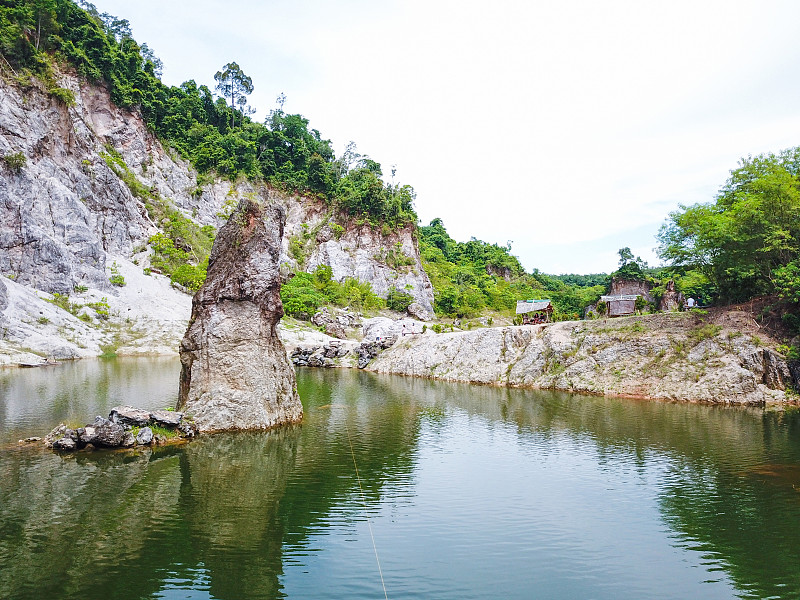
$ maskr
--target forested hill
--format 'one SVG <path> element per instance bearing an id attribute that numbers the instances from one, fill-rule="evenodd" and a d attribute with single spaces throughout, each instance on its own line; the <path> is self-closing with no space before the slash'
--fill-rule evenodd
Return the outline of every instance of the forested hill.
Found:
<path id="1" fill-rule="evenodd" d="M 4 0 L 0 5 L 0 47 L 5 65 L 21 85 L 29 82 L 32 75 L 45 83 L 50 94 L 68 105 L 74 101 L 70 91 L 57 86 L 55 75 L 58 66 L 68 65 L 89 82 L 106 85 L 116 106 L 138 110 L 148 126 L 165 142 L 187 157 L 200 174 L 214 174 L 232 179 L 242 176 L 266 182 L 279 189 L 315 194 L 349 214 L 379 226 L 394 228 L 417 222 L 413 206 L 414 190 L 410 186 L 383 183 L 381 165 L 356 151 L 353 144 L 337 159 L 330 144 L 302 115 L 283 113 L 282 101 L 263 124 L 251 121 L 246 97 L 254 85 L 235 63 L 229 63 L 216 73 L 218 97 L 207 87 L 188 81 L 179 86 L 167 86 L 159 80 L 160 61 L 147 46 L 134 41 L 128 21 L 98 11 L 92 4 L 83 1 L 82 7 L 69 0 Z"/>
<path id="2" fill-rule="evenodd" d="M 159 79 L 160 61 L 145 44 L 134 41 L 128 21 L 98 11 L 92 4 L 67 0 L 3 0 L 0 4 L 0 73 L 15 85 L 44 87 L 51 97 L 65 105 L 75 104 L 73 92 L 58 85 L 58 72 L 73 71 L 88 82 L 106 87 L 115 105 L 137 111 L 154 134 L 192 163 L 198 173 L 198 189 L 216 177 L 265 183 L 274 188 L 314 197 L 356 224 L 390 232 L 403 228 L 417 231 L 423 265 L 433 284 L 439 315 L 474 316 L 488 309 L 510 312 L 517 299 L 552 298 L 559 318 L 575 318 L 605 290 L 604 276 L 549 276 L 535 270 L 527 273 L 508 247 L 475 240 L 457 242 L 448 235 L 441 218 L 418 228 L 414 206 L 415 192 L 411 186 L 384 182 L 381 164 L 358 152 L 352 144 L 337 158 L 330 142 L 301 115 L 284 113 L 282 97 L 263 124 L 252 120 L 246 98 L 255 85 L 234 61 L 225 65 L 215 74 L 216 90 L 188 81 L 179 86 L 167 86 Z M 762 295 L 774 299 L 767 305 L 792 335 L 800 332 L 800 149 L 744 159 L 723 185 L 716 199 L 706 204 L 683 207 L 669 216 L 658 237 L 660 257 L 669 265 L 655 273 L 639 268 L 641 278 L 653 277 L 656 287 L 673 278 L 679 290 L 710 303 L 740 302 Z M 13 153 L 2 157 L 7 171 L 19 170 L 25 157 Z M 634 260 L 625 260 L 620 267 L 645 267 Z M 109 151 L 110 165 L 116 159 Z"/>
<path id="3" fill-rule="evenodd" d="M 302 115 L 284 113 L 282 97 L 263 124 L 252 121 L 246 99 L 254 84 L 236 63 L 229 63 L 216 73 L 216 90 L 188 81 L 179 86 L 166 86 L 159 78 L 161 63 L 148 47 L 134 40 L 127 20 L 101 13 L 90 3 L 77 4 L 69 0 L 7 0 L 0 5 L 0 70 L 22 87 L 41 82 L 53 99 L 70 106 L 76 101 L 71 91 L 58 85 L 58 71 L 71 70 L 90 83 L 106 86 L 115 105 L 137 111 L 151 131 L 191 163 L 198 173 L 197 191 L 217 177 L 263 182 L 274 188 L 318 198 L 357 226 L 363 223 L 388 233 L 404 227 L 416 228 L 417 219 L 413 205 L 415 194 L 412 186 L 384 183 L 381 164 L 358 152 L 352 142 L 338 158 L 331 145 Z M 560 318 L 576 318 L 601 291 L 565 283 L 537 272 L 528 275 L 507 247 L 474 240 L 464 243 L 454 242 L 439 219 L 418 230 L 425 268 L 433 281 L 438 313 L 451 316 L 473 316 L 486 309 L 511 311 L 517 299 L 552 297 Z M 187 244 L 199 256 L 208 250 L 192 244 L 187 234 L 167 231 L 152 242 L 161 269 L 172 274 L 169 258 Z M 203 273 L 192 271 L 191 277 L 180 277 L 180 284 L 196 288 Z M 119 157 L 109 150 L 108 157 L 116 170 L 131 179 Z M 14 154 L 6 157 L 9 168 L 17 168 Z M 147 202 L 147 191 L 134 188 Z"/>
<path id="4" fill-rule="evenodd" d="M 792 148 L 776 154 L 771 153 L 743 159 L 724 184 L 713 202 L 682 207 L 671 214 L 659 233 L 659 255 L 681 274 L 715 304 L 724 304 L 748 301 L 757 297 L 771 298 L 763 316 L 781 319 L 787 335 L 800 335 L 800 212 L 800 148 Z M 800 358 L 797 340 L 794 353 Z"/>

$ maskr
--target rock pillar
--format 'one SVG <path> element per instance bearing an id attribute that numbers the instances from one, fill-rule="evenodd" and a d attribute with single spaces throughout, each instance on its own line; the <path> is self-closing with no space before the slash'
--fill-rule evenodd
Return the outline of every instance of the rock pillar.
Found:
<path id="1" fill-rule="evenodd" d="M 211 253 L 206 281 L 193 298 L 191 321 L 180 346 L 181 370 L 178 410 L 190 413 L 201 432 L 241 429 L 264 429 L 302 419 L 302 406 L 298 396 L 294 369 L 277 334 L 277 324 L 283 314 L 280 292 L 279 258 L 285 218 L 283 207 L 246 197 L 239 204 L 227 223 L 220 229 Z"/>

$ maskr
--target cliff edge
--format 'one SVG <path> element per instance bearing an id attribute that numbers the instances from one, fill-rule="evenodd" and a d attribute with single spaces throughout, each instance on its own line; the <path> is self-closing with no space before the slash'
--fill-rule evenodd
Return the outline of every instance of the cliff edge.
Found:
<path id="1" fill-rule="evenodd" d="M 672 313 L 613 319 L 480 329 L 466 332 L 406 336 L 371 362 L 367 369 L 375 372 L 418 376 L 452 381 L 561 390 L 595 394 L 679 401 L 694 401 L 733 404 L 758 404 L 784 402 L 793 378 L 785 360 L 773 347 L 774 343 L 745 312 L 720 310 L 716 314 Z"/>

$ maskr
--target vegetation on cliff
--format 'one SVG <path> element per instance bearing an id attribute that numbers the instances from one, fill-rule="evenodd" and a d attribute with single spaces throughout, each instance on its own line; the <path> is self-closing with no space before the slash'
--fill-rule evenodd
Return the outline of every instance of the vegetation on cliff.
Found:
<path id="1" fill-rule="evenodd" d="M 410 186 L 384 183 L 380 164 L 358 153 L 352 143 L 338 160 L 330 144 L 302 115 L 284 113 L 281 99 L 264 123 L 252 122 L 246 103 L 246 94 L 233 92 L 231 107 L 222 96 L 216 98 L 209 88 L 190 80 L 179 86 L 165 86 L 159 78 L 161 63 L 149 48 L 133 39 L 128 21 L 98 11 L 92 4 L 83 1 L 80 6 L 71 0 L 4 0 L 0 5 L 0 48 L 2 69 L 11 71 L 21 85 L 29 85 L 32 76 L 44 82 L 50 93 L 68 104 L 75 102 L 71 92 L 58 87 L 55 82 L 56 64 L 68 65 L 89 81 L 107 86 L 115 105 L 139 111 L 147 124 L 157 135 L 191 161 L 200 174 L 214 173 L 233 180 L 242 176 L 289 191 L 316 194 L 343 213 L 373 225 L 393 229 L 416 223 L 417 218 L 413 208 L 414 190 Z M 221 85 L 233 89 L 223 72 L 219 72 Z"/>
<path id="2" fill-rule="evenodd" d="M 511 254 L 511 245 L 501 246 L 472 238 L 469 242 L 456 242 L 447 232 L 441 219 L 436 218 L 427 226 L 419 227 L 419 244 L 424 267 L 434 287 L 437 313 L 450 316 L 471 317 L 487 309 L 503 312 L 514 310 L 517 301 L 535 298 L 550 298 L 556 310 L 555 318 L 559 320 L 577 318 L 582 315 L 584 307 L 597 300 L 605 289 L 604 285 L 581 286 L 564 282 L 558 278 L 541 273 L 536 269 L 531 273 L 527 273 L 517 258 Z"/>

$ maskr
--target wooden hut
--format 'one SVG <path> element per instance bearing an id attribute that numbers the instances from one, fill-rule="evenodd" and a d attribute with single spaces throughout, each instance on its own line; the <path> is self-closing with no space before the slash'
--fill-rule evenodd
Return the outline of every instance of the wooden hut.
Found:
<path id="1" fill-rule="evenodd" d="M 613 295 L 601 296 L 601 301 L 605 302 L 607 306 L 607 315 L 610 317 L 633 315 L 635 312 L 635 304 L 638 294 L 629 294 L 625 295 Z"/>
<path id="2" fill-rule="evenodd" d="M 516 315 L 522 315 L 522 324 L 532 324 L 550 321 L 553 313 L 553 308 L 550 300 L 545 299 L 539 300 L 526 300 L 517 302 L 516 311 Z"/>

